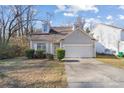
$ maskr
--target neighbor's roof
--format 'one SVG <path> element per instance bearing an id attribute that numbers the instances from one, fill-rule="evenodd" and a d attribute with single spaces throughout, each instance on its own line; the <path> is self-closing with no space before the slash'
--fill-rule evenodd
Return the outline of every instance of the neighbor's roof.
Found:
<path id="1" fill-rule="evenodd" d="M 123 31 L 124 28 L 119 27 L 107 24 L 101 23 L 96 24 L 99 25 L 103 25 L 111 27 L 118 29 L 122 29 Z"/>

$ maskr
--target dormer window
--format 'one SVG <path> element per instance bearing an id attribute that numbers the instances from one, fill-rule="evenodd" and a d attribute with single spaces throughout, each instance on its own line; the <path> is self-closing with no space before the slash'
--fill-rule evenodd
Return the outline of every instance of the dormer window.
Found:
<path id="1" fill-rule="evenodd" d="M 47 31 L 48 29 L 47 25 L 44 25 L 43 30 L 45 32 L 49 32 Z"/>
<path id="2" fill-rule="evenodd" d="M 49 22 L 44 22 L 42 25 L 42 32 L 47 33 L 49 33 L 50 27 L 50 26 Z"/>

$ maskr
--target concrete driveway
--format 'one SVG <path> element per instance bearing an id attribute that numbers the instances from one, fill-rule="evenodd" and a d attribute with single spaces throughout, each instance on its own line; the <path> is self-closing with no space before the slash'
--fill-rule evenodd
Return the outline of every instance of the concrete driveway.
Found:
<path id="1" fill-rule="evenodd" d="M 96 59 L 67 59 L 65 62 L 65 66 L 67 77 L 68 83 L 68 87 L 77 88 L 103 88 L 107 87 L 109 88 L 124 87 L 124 69 L 120 69 L 107 64 L 105 64 L 99 61 L 96 61 Z"/>

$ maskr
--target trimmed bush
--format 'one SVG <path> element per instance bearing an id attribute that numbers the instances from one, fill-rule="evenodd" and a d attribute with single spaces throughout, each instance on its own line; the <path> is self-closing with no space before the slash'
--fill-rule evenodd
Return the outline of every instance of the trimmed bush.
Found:
<path id="1" fill-rule="evenodd" d="M 118 55 L 118 57 L 123 57 L 124 56 L 123 52 L 119 52 Z"/>
<path id="2" fill-rule="evenodd" d="M 59 58 L 59 61 L 65 57 L 65 50 L 61 48 L 59 48 L 56 50 L 57 58 L 58 60 Z"/>
<path id="3" fill-rule="evenodd" d="M 54 59 L 54 55 L 52 54 L 46 54 L 46 58 L 50 60 L 53 60 Z"/>
<path id="4" fill-rule="evenodd" d="M 45 58 L 44 50 L 39 49 L 35 51 L 35 57 L 38 58 Z"/>
<path id="5" fill-rule="evenodd" d="M 25 52 L 27 58 L 32 59 L 34 55 L 35 50 L 33 49 L 27 49 Z"/>

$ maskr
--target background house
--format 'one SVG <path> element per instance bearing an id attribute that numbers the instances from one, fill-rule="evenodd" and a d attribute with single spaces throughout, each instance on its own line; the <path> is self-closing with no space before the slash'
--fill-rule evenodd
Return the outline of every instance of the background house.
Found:
<path id="1" fill-rule="evenodd" d="M 101 24 L 97 24 L 95 28 L 93 29 L 92 33 L 91 33 L 96 40 L 97 40 L 96 47 L 96 51 L 97 53 L 112 54 L 118 54 L 119 51 L 123 51 L 124 53 L 124 30 L 121 28 L 113 26 L 100 23 Z"/>

